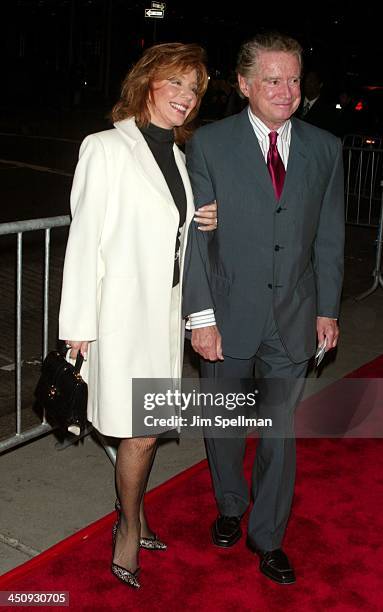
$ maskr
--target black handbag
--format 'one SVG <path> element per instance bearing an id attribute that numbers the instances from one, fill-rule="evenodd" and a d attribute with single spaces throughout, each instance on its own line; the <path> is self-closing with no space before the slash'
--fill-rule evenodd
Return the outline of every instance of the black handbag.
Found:
<path id="1" fill-rule="evenodd" d="M 35 396 L 38 402 L 45 410 L 46 421 L 54 427 L 79 435 L 84 431 L 86 424 L 88 388 L 79 371 L 83 362 L 83 356 L 78 351 L 76 362 L 74 366 L 65 359 L 65 353 L 58 351 L 49 352 L 43 362 L 41 373 L 35 392 Z"/>

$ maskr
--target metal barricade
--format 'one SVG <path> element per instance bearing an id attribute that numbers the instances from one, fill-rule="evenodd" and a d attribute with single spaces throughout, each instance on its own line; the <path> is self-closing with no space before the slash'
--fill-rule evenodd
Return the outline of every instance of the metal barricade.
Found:
<path id="1" fill-rule="evenodd" d="M 379 137 L 372 137 L 360 135 L 349 135 L 344 138 L 343 145 L 345 176 L 345 215 L 347 224 L 363 227 L 377 228 L 375 266 L 372 272 L 373 284 L 368 290 L 356 297 L 357 300 L 361 300 L 373 293 L 379 286 L 383 287 L 383 279 L 381 270 L 382 258 L 383 224 L 383 139 Z"/>
<path id="2" fill-rule="evenodd" d="M 39 425 L 23 431 L 21 420 L 22 362 L 22 282 L 23 260 L 23 234 L 27 232 L 45 231 L 44 260 L 43 297 L 43 310 L 42 359 L 44 359 L 48 351 L 49 301 L 49 281 L 51 246 L 51 229 L 66 227 L 70 224 L 70 215 L 13 222 L 0 224 L 0 236 L 17 235 L 16 282 L 16 330 L 15 353 L 15 393 L 16 421 L 15 434 L 5 439 L 0 441 L 0 454 L 25 442 L 33 440 L 46 433 L 53 431 L 52 427 L 47 423 L 44 414 Z M 109 445 L 106 439 L 100 433 L 95 432 L 113 465 L 116 459 L 116 450 L 114 446 Z M 73 442 L 64 440 L 62 444 L 58 443 L 57 447 L 63 449 Z M 88 428 L 84 435 L 88 435 L 93 428 Z"/>
<path id="3" fill-rule="evenodd" d="M 381 191 L 381 180 L 383 176 L 383 146 L 382 139 L 355 135 L 345 136 L 343 144 L 345 175 L 345 191 L 346 223 L 367 227 L 378 227 L 380 215 Z"/>
<path id="4" fill-rule="evenodd" d="M 0 224 L 0 236 L 17 234 L 16 287 L 16 332 L 15 355 L 16 421 L 15 434 L 7 439 L 0 441 L 0 453 L 22 443 L 35 438 L 51 430 L 50 426 L 46 421 L 44 415 L 41 424 L 22 432 L 21 417 L 22 362 L 22 279 L 23 257 L 23 233 L 44 230 L 45 234 L 44 265 L 43 296 L 43 323 L 42 354 L 44 359 L 48 350 L 48 325 L 49 303 L 49 274 L 51 243 L 51 228 L 70 226 L 70 216 L 58 216 L 56 217 L 44 218 L 5 223 Z"/>

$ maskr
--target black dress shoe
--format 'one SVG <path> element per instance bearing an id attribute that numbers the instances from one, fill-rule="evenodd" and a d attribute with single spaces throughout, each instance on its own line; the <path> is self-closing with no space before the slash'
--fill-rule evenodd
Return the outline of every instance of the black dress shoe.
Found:
<path id="1" fill-rule="evenodd" d="M 221 547 L 231 547 L 242 537 L 242 531 L 240 525 L 241 517 L 235 516 L 225 516 L 219 515 L 213 523 L 211 531 L 214 544 Z"/>
<path id="2" fill-rule="evenodd" d="M 256 550 L 256 552 L 260 558 L 260 571 L 266 576 L 272 580 L 280 584 L 290 584 L 295 583 L 296 579 L 294 571 L 289 561 L 287 556 L 282 549 L 277 549 L 269 551 Z"/>

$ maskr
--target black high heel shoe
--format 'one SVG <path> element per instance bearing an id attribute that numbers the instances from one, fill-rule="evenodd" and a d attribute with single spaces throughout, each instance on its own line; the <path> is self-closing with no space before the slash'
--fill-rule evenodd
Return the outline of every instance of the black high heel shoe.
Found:
<path id="1" fill-rule="evenodd" d="M 138 576 L 140 572 L 140 568 L 139 567 L 133 572 L 113 562 L 112 560 L 111 567 L 111 571 L 114 576 L 126 585 L 137 589 L 141 587 L 141 586 L 138 580 Z M 112 532 L 112 558 L 114 557 L 115 546 L 116 540 L 117 531 L 119 526 L 120 519 L 113 525 Z"/>
<path id="2" fill-rule="evenodd" d="M 163 542 L 157 538 L 156 533 L 151 537 L 140 537 L 140 547 L 144 549 L 151 550 L 167 550 L 167 545 Z M 121 514 L 121 507 L 120 503 L 117 498 L 115 504 L 115 509 L 118 515 L 118 518 L 113 527 L 112 532 L 113 542 L 115 541 L 117 530 L 120 522 Z"/>

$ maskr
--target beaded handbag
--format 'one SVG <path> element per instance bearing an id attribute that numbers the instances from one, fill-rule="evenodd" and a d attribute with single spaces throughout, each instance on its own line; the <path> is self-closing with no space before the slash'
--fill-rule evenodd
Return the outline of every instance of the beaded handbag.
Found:
<path id="1" fill-rule="evenodd" d="M 83 362 L 83 356 L 78 352 L 75 366 L 68 362 L 64 353 L 57 350 L 49 352 L 43 362 L 40 377 L 35 390 L 35 396 L 40 406 L 44 408 L 46 419 L 53 427 L 79 435 L 84 431 L 86 424 L 88 388 L 79 371 Z"/>

